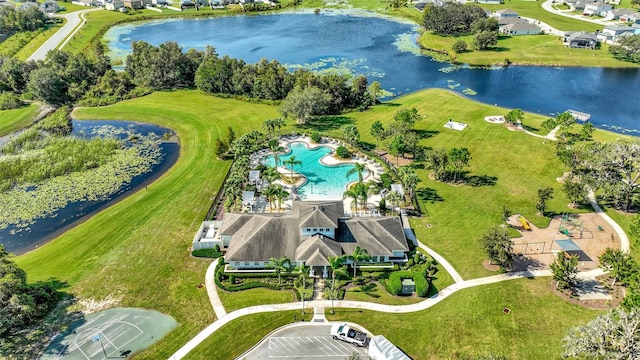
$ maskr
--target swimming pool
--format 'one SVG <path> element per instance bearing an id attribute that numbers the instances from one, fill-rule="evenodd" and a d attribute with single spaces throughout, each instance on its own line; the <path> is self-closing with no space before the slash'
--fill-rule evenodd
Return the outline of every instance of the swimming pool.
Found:
<path id="1" fill-rule="evenodd" d="M 339 200 L 343 198 L 343 194 L 348 183 L 357 181 L 358 176 L 356 172 L 347 177 L 347 172 L 354 167 L 353 164 L 346 164 L 330 166 L 325 165 L 320 162 L 321 158 L 333 152 L 329 147 L 322 146 L 311 149 L 305 144 L 299 141 L 289 144 L 289 153 L 279 156 L 280 167 L 289 167 L 283 165 L 283 162 L 293 156 L 303 164 L 294 166 L 294 171 L 305 176 L 308 180 L 298 189 L 298 194 L 302 200 Z M 274 166 L 274 159 L 271 154 L 263 159 L 262 164 L 269 166 Z M 366 177 L 368 173 L 365 171 L 362 177 Z"/>

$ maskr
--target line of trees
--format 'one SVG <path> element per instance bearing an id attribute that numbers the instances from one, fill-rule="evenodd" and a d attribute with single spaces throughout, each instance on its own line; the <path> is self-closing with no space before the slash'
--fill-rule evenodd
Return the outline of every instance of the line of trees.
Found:
<path id="1" fill-rule="evenodd" d="M 616 58 L 620 60 L 636 63 L 640 63 L 640 34 L 634 34 L 636 35 L 627 36 L 620 40 L 619 45 L 614 45 L 609 48 L 609 52 Z"/>
<path id="2" fill-rule="evenodd" d="M 461 36 L 475 34 L 472 43 L 473 47 L 478 50 L 485 50 L 496 45 L 498 38 L 498 21 L 494 18 L 488 18 L 485 10 L 478 6 L 473 4 L 445 3 L 445 6 L 440 6 L 432 5 L 425 7 L 423 21 L 422 25 L 426 30 L 431 31 L 435 34 L 443 36 Z M 453 49 L 457 54 L 467 50 L 467 44 L 463 40 L 459 40 L 454 44 Z"/>
<path id="3" fill-rule="evenodd" d="M 0 9 L 0 33 L 11 34 L 19 32 L 34 31 L 45 27 L 47 20 L 46 15 L 36 7 L 28 7 L 25 9 L 19 9 L 9 6 L 2 6 Z"/>

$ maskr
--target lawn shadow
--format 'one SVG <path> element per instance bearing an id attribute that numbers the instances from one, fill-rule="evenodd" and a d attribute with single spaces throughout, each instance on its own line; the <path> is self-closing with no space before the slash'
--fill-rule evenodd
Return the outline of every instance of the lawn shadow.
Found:
<path id="1" fill-rule="evenodd" d="M 426 130 L 418 129 L 414 129 L 413 132 L 417 135 L 419 139 L 427 139 L 432 137 L 440 133 L 440 131 L 432 130 Z"/>
<path id="2" fill-rule="evenodd" d="M 351 118 L 344 116 L 319 116 L 311 119 L 308 123 L 304 124 L 297 124 L 297 127 L 302 130 L 309 131 L 316 131 L 323 132 L 340 129 L 344 125 L 352 124 L 354 122 Z"/>
<path id="3" fill-rule="evenodd" d="M 466 184 L 467 184 L 473 187 L 490 186 L 495 186 L 496 182 L 497 182 L 498 178 L 494 176 L 482 175 L 473 175 L 471 176 L 466 176 L 465 179 Z"/>
<path id="4" fill-rule="evenodd" d="M 426 202 L 434 203 L 439 202 L 443 202 L 444 200 L 437 192 L 435 189 L 429 188 L 421 188 L 416 191 L 416 195 L 422 200 Z"/>
<path id="5" fill-rule="evenodd" d="M 538 128 L 531 126 L 523 124 L 524 125 L 522 125 L 525 130 L 531 132 L 535 133 L 535 132 L 539 131 L 539 128 Z"/>
<path id="6" fill-rule="evenodd" d="M 398 103 L 388 102 L 383 102 L 381 103 L 376 105 L 376 106 L 391 107 L 398 107 L 402 105 Z"/>

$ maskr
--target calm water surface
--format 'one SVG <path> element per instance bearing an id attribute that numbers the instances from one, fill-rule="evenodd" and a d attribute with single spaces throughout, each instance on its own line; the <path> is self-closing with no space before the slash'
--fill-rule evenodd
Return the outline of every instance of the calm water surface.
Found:
<path id="1" fill-rule="evenodd" d="M 262 58 L 275 59 L 293 69 L 302 67 L 314 70 L 366 75 L 370 81 L 377 80 L 395 96 L 425 88 L 451 88 L 456 91 L 477 94 L 468 96 L 478 101 L 550 115 L 572 109 L 592 114 L 592 121 L 596 126 L 609 128 L 621 132 L 640 133 L 640 69 L 575 68 L 512 66 L 508 68 L 485 69 L 452 67 L 448 64 L 436 62 L 421 54 L 416 44 L 418 34 L 416 25 L 380 17 L 363 12 L 326 12 L 317 15 L 312 13 L 287 13 L 253 16 L 234 16 L 203 19 L 164 20 L 122 25 L 111 28 L 104 37 L 109 41 L 112 58 L 124 57 L 130 50 L 131 40 L 143 40 L 155 45 L 174 40 L 186 48 L 204 50 L 207 45 L 213 45 L 219 54 L 243 59 L 253 64 Z"/>

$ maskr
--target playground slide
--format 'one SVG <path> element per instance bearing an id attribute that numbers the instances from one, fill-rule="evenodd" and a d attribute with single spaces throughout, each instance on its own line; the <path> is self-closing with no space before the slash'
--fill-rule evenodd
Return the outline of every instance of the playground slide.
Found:
<path id="1" fill-rule="evenodd" d="M 523 226 L 524 229 L 527 230 L 531 230 L 530 226 L 529 225 L 526 220 L 522 217 L 519 217 L 519 220 Z"/>

